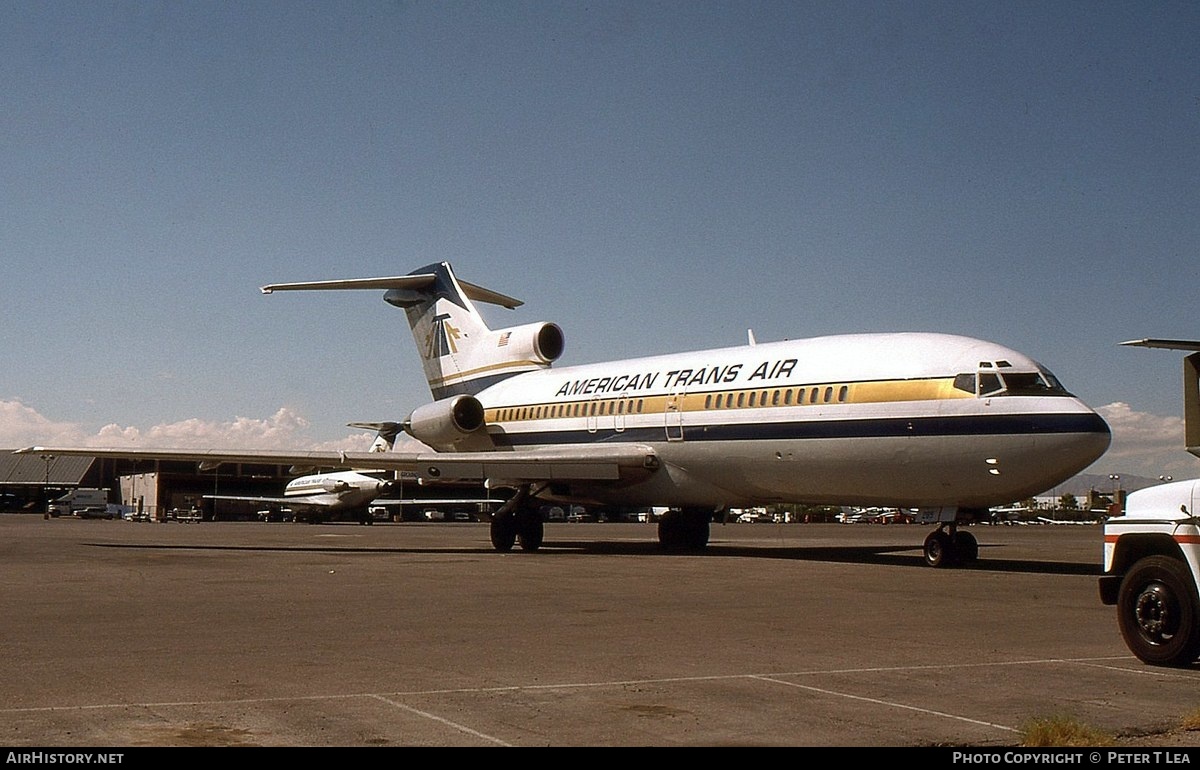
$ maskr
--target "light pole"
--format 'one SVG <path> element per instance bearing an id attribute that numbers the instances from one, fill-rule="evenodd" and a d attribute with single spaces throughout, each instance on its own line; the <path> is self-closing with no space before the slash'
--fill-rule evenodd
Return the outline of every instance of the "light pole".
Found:
<path id="1" fill-rule="evenodd" d="M 41 456 L 45 464 L 44 476 L 43 495 L 45 502 L 45 506 L 44 519 L 50 519 L 50 501 L 48 488 L 51 462 L 54 460 L 54 456 L 49 454 L 43 454 Z"/>
<path id="2" fill-rule="evenodd" d="M 1119 505 L 1119 482 L 1120 476 L 1116 474 L 1109 474 L 1108 478 L 1113 481 L 1113 488 L 1112 501 L 1114 506 Z"/>

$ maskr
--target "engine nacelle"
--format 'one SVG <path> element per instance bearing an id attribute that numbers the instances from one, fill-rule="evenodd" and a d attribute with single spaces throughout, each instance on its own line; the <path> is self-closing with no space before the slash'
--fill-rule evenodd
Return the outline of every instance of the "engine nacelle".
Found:
<path id="1" fill-rule="evenodd" d="M 497 334 L 508 335 L 505 357 L 514 360 L 530 360 L 545 364 L 550 364 L 561 356 L 565 347 L 565 338 L 562 330 L 557 324 L 546 322 L 539 322 L 500 330 Z"/>
<path id="2" fill-rule="evenodd" d="M 321 480 L 321 486 L 324 491 L 328 493 L 338 493 L 346 491 L 350 488 L 350 484 L 346 481 L 342 479 L 335 479 L 325 478 Z"/>
<path id="3" fill-rule="evenodd" d="M 409 416 L 403 426 L 404 431 L 419 441 L 435 449 L 439 449 L 454 445 L 475 434 L 483 428 L 485 423 L 484 407 L 474 396 L 462 394 L 417 407 Z"/>

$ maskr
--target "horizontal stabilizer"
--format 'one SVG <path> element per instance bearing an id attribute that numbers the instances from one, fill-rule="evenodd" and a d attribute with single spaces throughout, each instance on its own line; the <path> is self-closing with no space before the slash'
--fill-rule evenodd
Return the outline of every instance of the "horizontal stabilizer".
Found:
<path id="1" fill-rule="evenodd" d="M 1200 351 L 1200 341 L 1196 340 L 1179 340 L 1155 338 L 1145 338 L 1138 340 L 1132 340 L 1120 343 L 1121 345 L 1146 347 L 1151 348 L 1163 348 L 1167 349 Z"/>
<path id="2" fill-rule="evenodd" d="M 262 286 L 260 290 L 264 294 L 270 294 L 276 291 L 328 290 L 383 290 L 400 289 L 418 292 L 431 289 L 435 286 L 437 278 L 433 273 L 425 274 L 361 279 L 348 279 L 272 284 Z M 522 305 L 522 301 L 478 285 L 459 280 L 458 282 L 466 296 L 473 300 L 489 303 L 513 309 Z"/>

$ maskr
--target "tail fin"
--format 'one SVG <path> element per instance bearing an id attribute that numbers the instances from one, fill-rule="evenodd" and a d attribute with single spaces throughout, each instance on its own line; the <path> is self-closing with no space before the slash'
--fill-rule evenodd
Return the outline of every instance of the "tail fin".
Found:
<path id="1" fill-rule="evenodd" d="M 377 435 L 368 451 L 372 453 L 379 452 L 388 452 L 393 449 L 396 439 L 402 429 L 401 423 L 395 422 L 352 422 L 347 426 L 377 431 Z"/>
<path id="2" fill-rule="evenodd" d="M 424 267 L 406 276 L 267 285 L 261 288 L 263 293 L 286 290 L 385 289 L 384 301 L 405 310 L 432 395 L 438 399 L 460 394 L 475 394 L 489 385 L 518 373 L 549 367 L 563 352 L 563 334 L 556 324 L 538 323 L 494 331 L 489 329 L 471 300 L 490 303 L 513 309 L 521 305 L 521 301 L 477 285 L 459 281 L 448 263 L 443 262 Z"/>

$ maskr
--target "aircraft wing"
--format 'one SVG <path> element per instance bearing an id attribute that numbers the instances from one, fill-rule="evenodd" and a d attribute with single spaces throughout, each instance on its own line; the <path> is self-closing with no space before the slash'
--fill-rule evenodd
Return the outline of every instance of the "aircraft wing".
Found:
<path id="1" fill-rule="evenodd" d="M 203 499 L 231 502 L 253 503 L 268 506 L 272 505 L 295 510 L 307 511 L 322 510 L 329 506 L 314 502 L 282 497 L 258 496 L 214 495 L 202 495 Z"/>
<path id="2" fill-rule="evenodd" d="M 257 495 L 253 496 L 227 495 L 201 495 L 204 499 L 239 502 L 260 502 L 266 504 L 291 505 L 295 501 L 282 497 L 274 497 Z"/>
<path id="3" fill-rule="evenodd" d="M 463 505 L 474 504 L 503 505 L 507 500 L 499 498 L 471 498 L 461 497 L 459 498 L 379 498 L 370 503 L 377 506 L 386 505 L 412 506 L 423 505 Z"/>
<path id="4" fill-rule="evenodd" d="M 644 479 L 659 468 L 659 459 L 652 449 L 643 445 L 622 444 L 607 446 L 568 446 L 534 450 L 466 452 L 332 452 L 260 450 L 139 449 L 35 446 L 16 450 L 17 454 L 67 455 L 136 460 L 195 461 L 204 470 L 210 470 L 224 463 L 253 463 L 287 465 L 306 468 L 357 469 L 367 468 L 401 472 L 424 483 L 443 481 L 505 481 L 515 483 L 563 480 L 606 482 L 626 482 Z"/>

